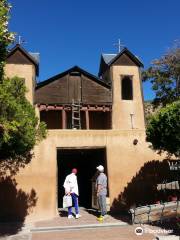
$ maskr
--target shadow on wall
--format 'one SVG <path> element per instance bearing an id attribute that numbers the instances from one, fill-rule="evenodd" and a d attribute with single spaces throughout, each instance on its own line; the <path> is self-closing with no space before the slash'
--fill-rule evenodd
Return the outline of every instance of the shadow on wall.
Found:
<path id="1" fill-rule="evenodd" d="M 27 153 L 21 156 L 17 156 L 14 158 L 0 158 L 0 176 L 8 176 L 6 175 L 14 176 L 18 173 L 20 169 L 24 168 L 26 165 L 30 163 L 33 156 L 33 154 L 28 152 Z"/>
<path id="2" fill-rule="evenodd" d="M 13 234 L 17 233 L 21 228 L 23 225 L 25 218 L 36 204 L 37 200 L 36 193 L 34 189 L 32 189 L 30 193 L 26 193 L 22 190 L 21 189 L 17 189 L 17 184 L 15 179 L 8 176 L 9 177 L 4 177 L 0 178 L 0 235 L 4 235 Z"/>
<path id="3" fill-rule="evenodd" d="M 154 160 L 153 160 L 144 164 L 144 165 L 139 171 L 132 179 L 127 185 L 128 186 L 124 188 L 124 191 L 119 194 L 118 198 L 113 201 L 111 209 L 112 212 L 117 213 L 118 211 L 127 210 L 130 208 L 134 208 L 140 206 L 157 203 L 158 201 L 162 201 L 163 202 L 168 201 L 168 197 L 172 194 L 171 190 L 164 190 L 158 191 L 157 188 L 157 184 L 165 182 L 169 182 L 174 180 L 175 176 L 173 172 L 169 170 L 168 160 L 166 159 L 162 161 Z"/>

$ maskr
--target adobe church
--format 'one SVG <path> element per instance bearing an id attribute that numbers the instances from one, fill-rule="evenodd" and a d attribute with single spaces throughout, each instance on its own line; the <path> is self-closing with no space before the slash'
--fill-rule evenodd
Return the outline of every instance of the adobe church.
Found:
<path id="1" fill-rule="evenodd" d="M 40 121 L 44 121 L 47 124 L 48 132 L 47 138 L 34 148 L 34 156 L 30 163 L 16 176 L 18 188 L 28 192 L 34 189 L 37 196 L 37 202 L 31 213 L 27 217 L 27 221 L 42 219 L 47 219 L 58 215 L 58 209 L 62 207 L 62 198 L 64 193 L 63 184 L 66 175 L 69 174 L 74 167 L 78 169 L 78 179 L 80 195 L 79 200 L 80 207 L 91 208 L 96 207 L 95 197 L 93 189 L 93 178 L 96 171 L 96 167 L 100 164 L 104 166 L 108 179 L 108 190 L 107 203 L 112 207 L 114 201 L 145 163 L 158 157 L 148 146 L 150 145 L 145 141 L 145 127 L 144 108 L 141 75 L 141 69 L 143 65 L 140 60 L 127 49 L 125 47 L 119 54 L 102 54 L 100 61 L 99 72 L 98 77 L 76 66 L 75 66 L 59 74 L 39 83 L 35 82 L 39 71 L 39 62 L 36 54 L 31 54 L 19 45 L 17 45 L 8 53 L 5 69 L 6 76 L 10 77 L 17 76 L 24 78 L 28 90 L 27 94 L 27 98 L 34 106 Z"/>

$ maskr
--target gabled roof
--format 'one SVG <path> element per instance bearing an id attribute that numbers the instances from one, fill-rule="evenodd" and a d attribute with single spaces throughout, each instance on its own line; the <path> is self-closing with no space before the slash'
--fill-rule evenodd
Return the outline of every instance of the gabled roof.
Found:
<path id="1" fill-rule="evenodd" d="M 16 51 L 20 51 L 35 67 L 36 71 L 36 75 L 40 74 L 39 73 L 39 63 L 38 61 L 39 57 L 38 55 L 40 54 L 35 53 L 37 54 L 33 53 L 28 53 L 23 47 L 18 44 L 16 44 L 9 52 L 7 55 L 6 59 L 10 58 Z"/>
<path id="2" fill-rule="evenodd" d="M 141 61 L 133 54 L 126 48 L 125 48 L 111 60 L 108 65 L 110 66 L 111 65 L 121 56 L 125 53 L 126 54 L 129 56 L 132 61 L 140 67 L 143 67 L 143 65 Z"/>
<path id="3" fill-rule="evenodd" d="M 102 54 L 102 56 L 106 64 L 110 64 L 108 63 L 110 62 L 118 55 L 116 54 Z"/>
<path id="4" fill-rule="evenodd" d="M 77 66 L 75 66 L 65 71 L 50 78 L 37 84 L 36 89 L 38 89 L 58 79 L 70 73 L 74 72 L 81 73 L 90 78 L 94 81 L 103 86 L 107 88 L 110 88 L 110 86 L 102 81 L 96 76 L 88 72 Z"/>
<path id="5" fill-rule="evenodd" d="M 141 61 L 133 54 L 126 48 L 124 48 L 120 53 L 116 54 L 102 54 L 101 56 L 100 65 L 99 74 L 97 75 L 101 76 L 101 74 L 107 70 L 107 68 L 114 64 L 123 54 L 126 54 L 137 66 L 142 67 L 143 67 L 143 65 Z"/>

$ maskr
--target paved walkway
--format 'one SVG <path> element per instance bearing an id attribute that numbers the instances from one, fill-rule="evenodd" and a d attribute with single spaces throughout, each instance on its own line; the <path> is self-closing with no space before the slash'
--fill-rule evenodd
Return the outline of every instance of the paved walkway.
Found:
<path id="1" fill-rule="evenodd" d="M 57 217 L 47 221 L 41 221 L 36 223 L 35 226 L 36 228 L 41 227 L 46 227 L 59 226 L 63 227 L 64 226 L 73 226 L 78 225 L 97 224 L 102 224 L 97 221 L 97 213 L 95 210 L 89 209 L 80 208 L 80 213 L 82 216 L 82 217 L 78 219 L 72 218 L 74 219 L 68 219 L 67 216 L 67 211 L 61 210 L 60 211 L 60 218 L 58 215 Z M 127 224 L 126 222 L 121 220 L 117 217 L 113 217 L 109 215 L 104 221 L 104 223 L 118 224 L 122 225 Z"/>
<path id="2" fill-rule="evenodd" d="M 135 233 L 135 229 L 140 226 L 136 225 L 132 226 L 121 220 L 116 217 L 110 216 L 102 222 L 98 222 L 96 218 L 96 212 L 89 210 L 81 209 L 82 218 L 76 219 L 67 219 L 67 212 L 60 211 L 60 216 L 44 221 L 40 221 L 35 223 L 31 225 L 28 225 L 22 229 L 22 231 L 15 235 L 4 236 L 0 237 L 1 240 L 56 240 L 62 239 L 63 240 L 111 240 L 134 240 L 138 239 L 149 240 L 155 240 L 157 235 L 157 231 L 162 229 L 146 225 L 142 226 L 144 232 L 142 235 L 138 235 Z M 179 237 L 169 239 L 176 240 L 180 240 Z M 167 235 L 163 233 L 162 235 Z"/>

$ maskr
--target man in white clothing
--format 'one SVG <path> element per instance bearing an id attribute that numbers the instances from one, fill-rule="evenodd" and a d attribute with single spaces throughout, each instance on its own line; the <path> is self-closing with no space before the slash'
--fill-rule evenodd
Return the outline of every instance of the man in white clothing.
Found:
<path id="1" fill-rule="evenodd" d="M 76 173 L 77 175 L 77 170 L 78 169 L 74 168 L 72 169 L 72 173 L 68 175 L 67 176 L 65 179 L 64 185 L 63 185 L 65 189 L 65 194 L 67 195 L 71 195 L 73 203 L 74 203 L 75 210 L 76 216 L 76 218 L 78 218 L 80 217 L 79 212 L 78 199 L 79 193 L 77 179 Z M 73 218 L 72 211 L 72 207 L 68 207 L 68 218 Z"/>

